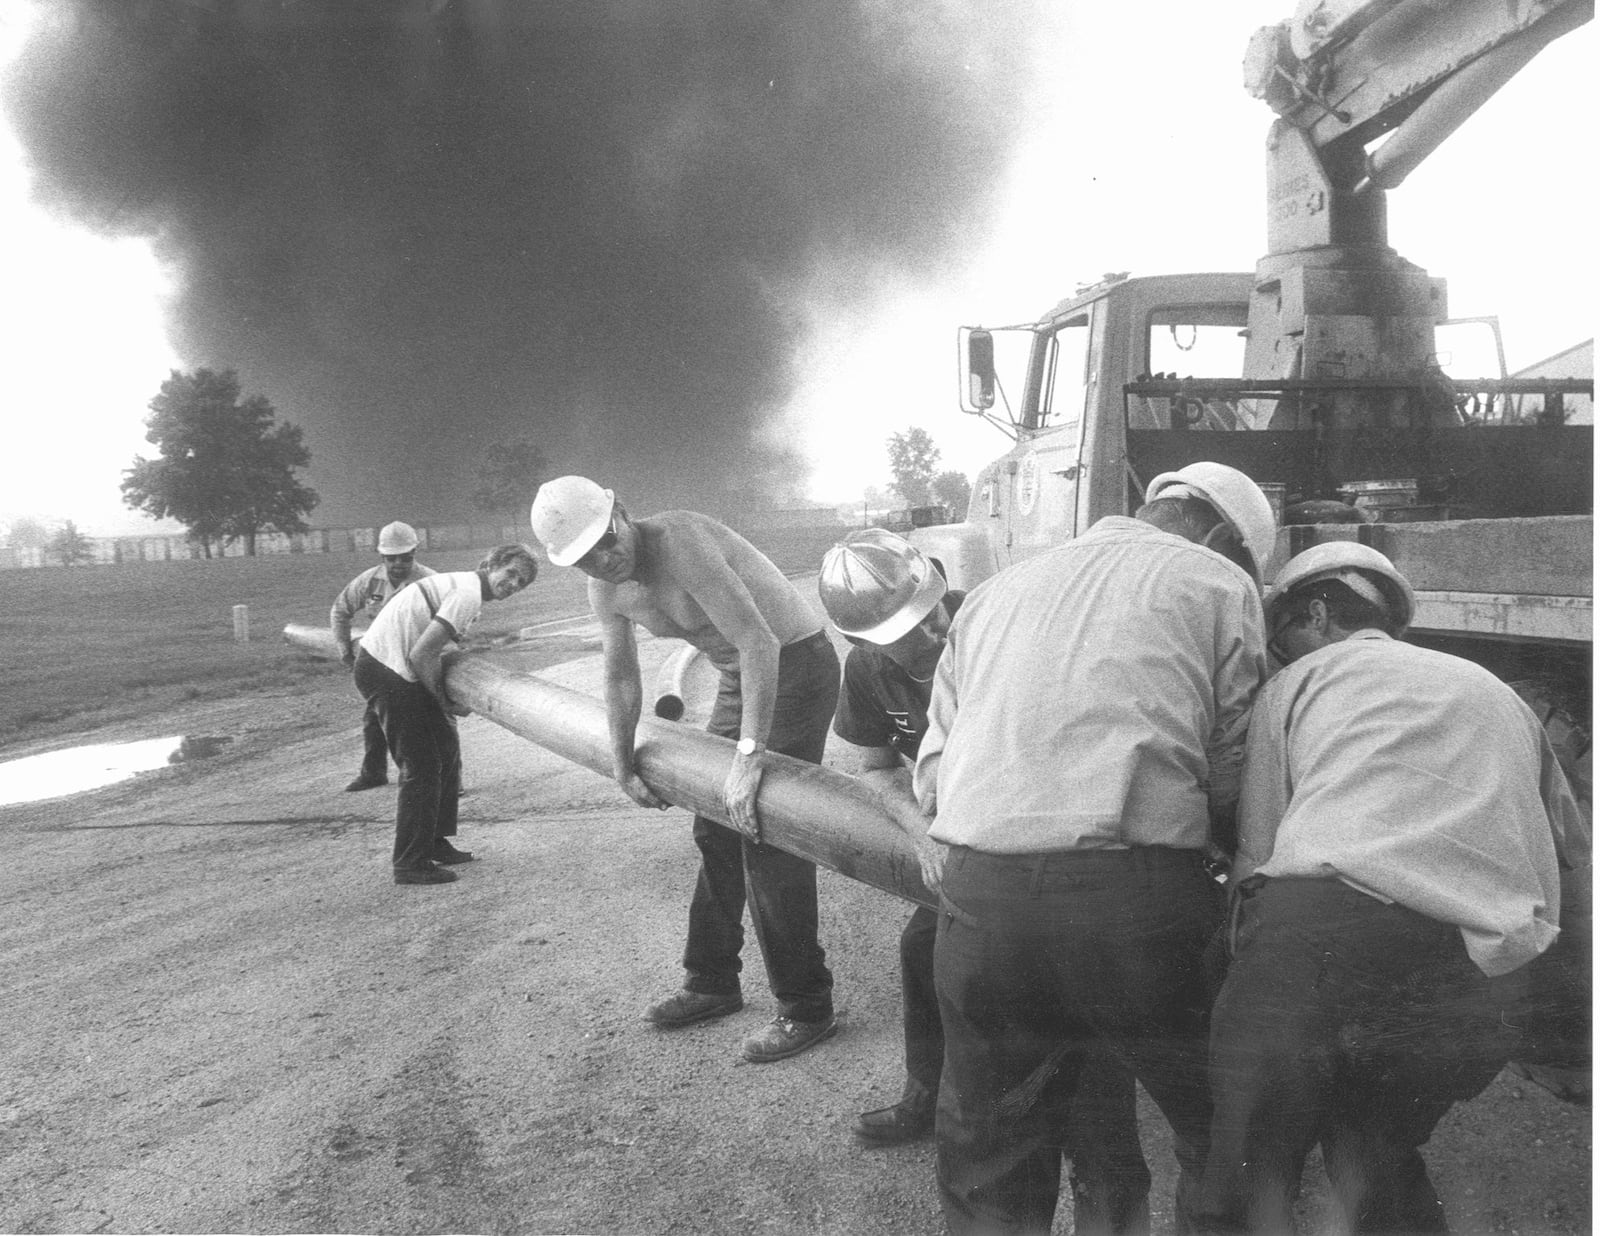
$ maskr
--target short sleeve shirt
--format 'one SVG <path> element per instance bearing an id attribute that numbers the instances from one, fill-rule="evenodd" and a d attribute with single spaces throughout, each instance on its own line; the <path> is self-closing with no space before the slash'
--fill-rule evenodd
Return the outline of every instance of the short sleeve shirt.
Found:
<path id="1" fill-rule="evenodd" d="M 480 615 L 483 607 L 481 576 L 475 571 L 436 574 L 405 587 L 380 611 L 362 641 L 362 650 L 408 681 L 418 681 L 407 660 L 412 649 L 427 627 L 436 619 L 448 628 L 453 639 L 460 643 Z"/>

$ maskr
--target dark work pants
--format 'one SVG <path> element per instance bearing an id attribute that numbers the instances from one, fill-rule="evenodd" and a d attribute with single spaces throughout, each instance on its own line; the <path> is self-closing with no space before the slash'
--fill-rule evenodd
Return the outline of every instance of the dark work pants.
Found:
<path id="1" fill-rule="evenodd" d="M 1171 1123 L 1180 1171 L 1177 1202 L 1178 1230 L 1190 1230 L 1204 1164 L 1211 1111 L 1206 1072 L 1209 995 L 1203 957 L 1220 919 L 1221 891 L 1205 872 L 1200 852 L 1153 847 L 1000 856 L 954 846 L 945 867 L 935 967 L 947 1046 L 937 1119 L 938 1182 L 946 1220 L 953 1233 L 1049 1233 L 1059 1197 L 1061 1159 L 1075 1145 L 1112 1145 L 1117 1126 L 1100 1127 L 1083 1090 L 1096 1051 L 1111 1055 L 1140 1081 Z M 1145 1165 L 1126 1157 L 1107 1167 L 1136 1182 Z M 1105 1225 L 1137 1223 L 1137 1215 L 1096 1218 Z M 1116 1123 L 1126 1119 L 1127 1107 L 1114 1105 Z"/>
<path id="2" fill-rule="evenodd" d="M 388 775 L 388 746 L 381 719 L 372 700 L 368 699 L 365 703 L 363 722 L 363 741 L 364 751 L 360 774 L 363 779 L 369 781 L 385 781 Z"/>
<path id="3" fill-rule="evenodd" d="M 1204 1230 L 1276 1233 L 1292 1230 L 1292 1207 L 1309 1150 L 1320 1141 L 1332 1190 L 1347 1230 L 1363 1233 L 1445 1232 L 1449 1229 L 1419 1150 L 1452 1104 L 1480 1094 L 1520 1045 L 1526 968 L 1491 981 L 1470 961 L 1458 928 L 1367 896 L 1334 879 L 1274 878 L 1244 898 L 1239 907 L 1235 955 L 1213 1013 L 1211 1071 L 1216 1106 L 1201 1215 Z"/>
<path id="4" fill-rule="evenodd" d="M 749 838 L 706 817 L 695 817 L 692 831 L 703 860 L 691 905 L 684 961 L 687 990 L 716 994 L 739 993 L 744 909 L 748 898 L 754 930 L 764 958 L 769 983 L 783 1015 L 802 1021 L 822 1020 L 832 1015 L 832 976 L 819 940 L 815 865 L 778 848 Z M 781 649 L 777 695 L 767 749 L 813 763 L 820 763 L 838 692 L 839 660 L 826 636 L 821 633 Z M 707 732 L 733 739 L 740 736 L 741 702 L 738 674 L 724 671 Z"/>
<path id="5" fill-rule="evenodd" d="M 393 862 L 396 867 L 415 868 L 427 866 L 432 860 L 436 839 L 456 835 L 461 775 L 460 743 L 454 720 L 422 683 L 408 681 L 364 652 L 358 654 L 354 674 L 357 687 L 378 713 L 389 750 L 400 773 Z"/>
<path id="6" fill-rule="evenodd" d="M 1071 1159 L 1075 1236 L 1146 1233 L 1149 1229 L 1148 1193 L 1150 1177 L 1138 1138 L 1135 1080 L 1112 1055 L 1092 1048 L 1082 1071 L 1074 1102 L 1066 1116 L 1066 1153 Z M 902 933 L 900 944 L 907 1096 L 938 1095 L 944 1061 L 945 1039 L 935 983 L 935 948 L 939 915 L 929 907 L 918 906 Z"/>

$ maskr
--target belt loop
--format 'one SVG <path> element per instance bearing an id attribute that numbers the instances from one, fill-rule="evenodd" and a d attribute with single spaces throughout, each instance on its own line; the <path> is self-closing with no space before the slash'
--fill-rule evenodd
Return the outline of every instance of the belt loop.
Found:
<path id="1" fill-rule="evenodd" d="M 1235 958 L 1237 954 L 1238 933 L 1243 903 L 1254 896 L 1267 883 L 1267 877 L 1258 874 L 1254 874 L 1237 884 L 1230 894 L 1226 932 L 1227 953 L 1230 959 Z"/>

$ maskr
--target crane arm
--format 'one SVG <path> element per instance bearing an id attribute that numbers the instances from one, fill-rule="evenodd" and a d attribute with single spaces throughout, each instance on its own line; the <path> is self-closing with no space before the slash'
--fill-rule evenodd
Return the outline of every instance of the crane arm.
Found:
<path id="1" fill-rule="evenodd" d="M 1593 0 L 1301 0 L 1293 18 L 1257 32 L 1245 61 L 1245 85 L 1301 133 L 1329 169 L 1342 169 L 1349 182 L 1334 186 L 1344 192 L 1393 187 L 1548 43 L 1593 18 Z M 1366 159 L 1347 147 L 1365 147 L 1384 132 L 1400 129 Z"/>

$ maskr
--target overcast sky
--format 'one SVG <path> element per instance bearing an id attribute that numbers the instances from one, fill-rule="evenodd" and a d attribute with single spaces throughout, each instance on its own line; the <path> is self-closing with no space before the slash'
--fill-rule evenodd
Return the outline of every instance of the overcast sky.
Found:
<path id="1" fill-rule="evenodd" d="M 1162 0 L 1141 5 L 1009 4 L 940 5 L 940 29 L 922 34 L 894 21 L 899 5 L 864 3 L 848 29 L 746 30 L 726 48 L 652 56 L 636 21 L 613 57 L 607 29 L 558 31 L 593 60 L 538 100 L 563 145 L 533 131 L 539 174 L 505 185 L 507 200 L 549 222 L 537 239 L 553 256 L 501 277 L 496 247 L 531 243 L 499 218 L 492 161 L 425 163 L 397 138 L 395 159 L 415 161 L 406 189 L 429 177 L 471 180 L 471 206 L 453 201 L 448 183 L 406 213 L 382 216 L 386 152 L 372 147 L 387 118 L 375 105 L 349 139 L 373 165 L 349 179 L 349 156 L 321 143 L 311 103 L 340 66 L 285 59 L 284 78 L 306 110 L 238 95 L 232 64 L 213 66 L 251 156 L 213 185 L 159 143 L 217 136 L 108 128 L 80 152 L 78 131 L 43 125 L 49 99 L 0 115 L 0 243 L 8 293 L 0 302 L 9 446 L 0 467 L 0 520 L 30 513 L 102 534 L 152 527 L 122 507 L 116 483 L 142 442 L 144 407 L 171 367 L 231 367 L 305 430 L 324 507 L 312 522 L 428 516 L 482 451 L 520 426 L 532 427 L 556 463 L 687 505 L 710 486 L 731 495 L 786 475 L 798 496 L 843 503 L 888 480 L 884 441 L 892 431 L 921 424 L 969 476 L 1006 441 L 956 408 L 955 328 L 1025 320 L 1105 271 L 1250 270 L 1264 247 L 1262 148 L 1271 113 L 1241 90 L 1239 66 L 1251 32 L 1287 14 L 1288 2 Z M 1592 25 L 1553 45 L 1390 197 L 1390 243 L 1449 284 L 1453 315 L 1499 314 L 1512 369 L 1593 336 Z M 77 33 L 39 42 L 42 13 L 97 5 L 0 0 L 0 57 L 81 102 Z M 252 210 L 280 182 L 302 203 L 328 183 L 311 231 Z M 465 72 L 428 63 L 435 97 L 483 72 L 484 29 Z M 607 196 L 584 197 L 584 184 L 610 185 L 620 165 L 637 197 L 610 217 Z M 483 145 L 477 110 L 448 95 L 450 122 Z M 379 278 L 388 263 L 420 270 L 434 260 L 445 270 L 428 281 Z M 280 43 L 266 39 L 250 53 L 270 84 Z M 416 138 L 415 96 L 401 96 L 394 128 Z M 368 103 L 343 83 L 324 102 L 347 113 Z M 175 102 L 134 81 L 128 110 Z M 585 128 L 597 107 L 616 109 L 599 136 Z M 353 391 L 381 390 L 381 409 L 363 411 Z M 408 472 L 418 456 L 437 463 L 423 482 Z M 596 265 L 566 273 L 568 248 Z M 85 46 L 83 65 L 121 49 Z M 423 391 L 416 410 L 398 409 L 408 390 Z M 512 82 L 522 64 L 490 68 Z"/>

